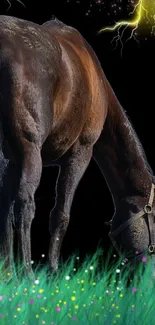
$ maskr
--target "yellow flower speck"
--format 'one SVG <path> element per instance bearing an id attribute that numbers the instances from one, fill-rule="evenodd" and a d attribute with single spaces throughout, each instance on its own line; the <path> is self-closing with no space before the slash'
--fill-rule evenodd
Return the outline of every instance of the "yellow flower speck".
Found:
<path id="1" fill-rule="evenodd" d="M 71 298 L 72 301 L 76 300 L 76 298 L 77 297 L 73 296 Z"/>
<path id="2" fill-rule="evenodd" d="M 37 292 L 42 293 L 44 292 L 44 289 L 41 289 Z"/>
<path id="3" fill-rule="evenodd" d="M 40 315 L 36 314 L 36 318 L 39 318 L 39 316 Z"/>
<path id="4" fill-rule="evenodd" d="M 75 305 L 74 308 L 77 309 L 79 308 L 78 305 Z"/>
<path id="5" fill-rule="evenodd" d="M 65 300 L 64 302 L 65 306 L 67 303 Z"/>
<path id="6" fill-rule="evenodd" d="M 81 280 L 81 283 L 84 283 L 84 280 Z"/>
<path id="7" fill-rule="evenodd" d="M 82 288 L 81 291 L 84 291 L 84 288 Z"/>
<path id="8" fill-rule="evenodd" d="M 120 314 L 117 314 L 116 317 L 119 318 L 120 318 Z"/>
<path id="9" fill-rule="evenodd" d="M 56 290 L 56 293 L 59 293 L 59 290 Z"/>
<path id="10" fill-rule="evenodd" d="M 122 298 L 123 296 L 123 294 L 118 295 Z"/>
<path id="11" fill-rule="evenodd" d="M 20 311 L 22 309 L 18 307 L 17 310 L 18 311 Z"/>

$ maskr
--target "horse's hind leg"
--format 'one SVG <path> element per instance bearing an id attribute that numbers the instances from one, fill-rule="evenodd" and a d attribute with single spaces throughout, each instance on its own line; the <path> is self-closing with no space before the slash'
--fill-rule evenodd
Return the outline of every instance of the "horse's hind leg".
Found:
<path id="1" fill-rule="evenodd" d="M 89 163 L 92 156 L 92 146 L 81 145 L 78 140 L 69 151 L 65 154 L 61 164 L 61 167 L 57 183 L 56 191 L 57 190 L 56 204 L 50 214 L 49 227 L 50 235 L 49 258 L 49 266 L 50 272 L 57 269 L 58 260 L 59 258 L 62 241 L 66 232 L 69 223 L 70 211 L 73 198 L 76 189 Z"/>
<path id="2" fill-rule="evenodd" d="M 35 206 L 34 195 L 40 181 L 42 168 L 42 164 L 40 150 L 37 146 L 32 143 L 27 143 L 24 147 L 22 160 L 21 163 L 22 168 L 21 170 L 21 174 L 19 187 L 19 191 L 16 199 L 14 208 L 15 220 L 15 225 L 17 233 L 18 249 L 18 261 L 22 265 L 24 269 L 24 273 L 31 276 L 33 274 L 31 266 L 31 240 L 30 236 L 31 226 L 32 221 L 35 215 Z"/>
<path id="3" fill-rule="evenodd" d="M 4 157 L 4 155 L 1 151 L 0 156 L 0 167 L 1 165 L 0 172 L 0 262 L 2 262 L 1 276 L 8 280 L 12 277 L 13 254 L 13 230 L 12 226 L 13 214 L 13 209 L 15 197 L 17 192 L 18 180 L 18 175 L 17 170 L 14 163 Z M 4 273 L 5 270 L 5 275 Z"/>

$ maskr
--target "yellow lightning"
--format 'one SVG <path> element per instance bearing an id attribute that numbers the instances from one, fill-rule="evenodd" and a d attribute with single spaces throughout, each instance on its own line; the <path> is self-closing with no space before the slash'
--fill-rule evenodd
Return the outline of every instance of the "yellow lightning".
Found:
<path id="1" fill-rule="evenodd" d="M 131 15 L 135 14 L 135 17 L 130 20 L 123 20 L 118 22 L 117 21 L 115 25 L 103 28 L 99 31 L 99 33 L 107 31 L 111 31 L 112 32 L 116 30 L 117 30 L 117 36 L 115 36 L 111 42 L 116 41 L 116 47 L 118 43 L 119 40 L 121 44 L 121 51 L 122 53 L 123 45 L 122 38 L 126 29 L 131 26 L 132 30 L 130 36 L 126 41 L 127 41 L 132 38 L 133 38 L 137 41 L 138 41 L 136 37 L 135 32 L 138 28 L 140 23 L 144 22 L 144 16 L 150 24 L 151 24 L 152 28 L 151 32 L 154 33 L 155 29 L 155 1 L 153 0 L 139 0 L 137 4 L 135 5 L 134 10 L 129 14 Z"/>

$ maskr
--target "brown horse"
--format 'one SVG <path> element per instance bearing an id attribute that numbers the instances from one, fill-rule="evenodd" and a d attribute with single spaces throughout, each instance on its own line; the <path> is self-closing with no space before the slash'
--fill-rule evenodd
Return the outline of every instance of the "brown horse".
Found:
<path id="1" fill-rule="evenodd" d="M 57 193 L 55 206 L 50 214 L 49 227 L 50 234 L 49 259 L 49 267 L 50 271 L 57 268 L 62 241 L 69 223 L 71 205 L 75 191 L 92 157 L 94 158 L 104 175 L 112 195 L 116 211 L 112 220 L 112 231 L 117 230 L 117 248 L 123 247 L 125 252 L 137 250 L 142 253 L 152 241 L 153 218 L 149 219 L 151 224 L 147 225 L 147 219 L 139 217 L 149 213 L 149 206 L 145 207 L 147 211 L 142 210 L 149 200 L 150 210 L 153 203 L 154 189 L 152 183 L 152 172 L 147 162 L 141 145 L 126 115 L 122 109 L 103 72 L 100 64 L 93 50 L 77 30 L 56 20 L 49 21 L 40 26 L 34 23 L 20 19 L 6 16 L 0 16 L 0 181 L 0 255 L 1 259 L 7 258 L 5 267 L 12 265 L 13 229 L 14 225 L 18 238 L 19 258 L 25 268 L 26 274 L 31 274 L 31 251 L 30 236 L 31 224 L 35 214 L 35 207 L 34 194 L 39 184 L 43 167 L 49 165 L 60 165 L 60 170 L 56 186 Z M 117 228 L 127 221 L 121 228 Z"/>

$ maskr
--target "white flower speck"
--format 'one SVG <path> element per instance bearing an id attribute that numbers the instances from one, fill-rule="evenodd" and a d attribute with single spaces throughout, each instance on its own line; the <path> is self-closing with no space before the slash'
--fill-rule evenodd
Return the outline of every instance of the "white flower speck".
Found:
<path id="1" fill-rule="evenodd" d="M 68 280 L 70 279 L 70 276 L 67 276 L 65 277 L 67 281 Z"/>
<path id="2" fill-rule="evenodd" d="M 39 280 L 35 280 L 34 282 L 35 284 L 39 284 Z"/>
<path id="3" fill-rule="evenodd" d="M 116 273 L 120 273 L 120 269 L 118 269 L 117 268 Z"/>
<path id="4" fill-rule="evenodd" d="M 95 268 L 92 266 L 90 266 L 90 270 L 93 270 Z"/>
<path id="5" fill-rule="evenodd" d="M 44 258 L 45 256 L 45 254 L 42 254 L 41 257 Z"/>
<path id="6" fill-rule="evenodd" d="M 88 273 L 88 270 L 86 268 L 85 272 Z"/>

